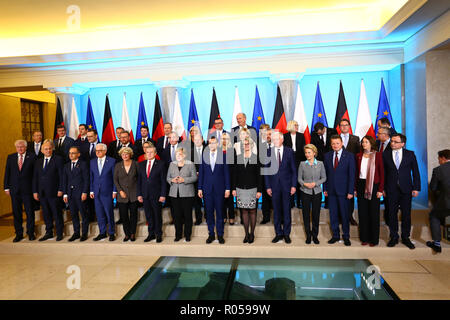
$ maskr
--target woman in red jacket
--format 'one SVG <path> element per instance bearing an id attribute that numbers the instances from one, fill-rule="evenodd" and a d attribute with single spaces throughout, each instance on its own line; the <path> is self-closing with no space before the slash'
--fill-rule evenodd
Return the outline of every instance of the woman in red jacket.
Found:
<path id="1" fill-rule="evenodd" d="M 370 136 L 365 136 L 361 141 L 361 147 L 362 151 L 356 155 L 356 188 L 355 196 L 357 196 L 359 223 L 361 245 L 370 244 L 371 247 L 378 245 L 379 241 L 380 215 L 380 197 L 382 196 L 384 188 L 384 171 L 382 153 L 377 152 L 376 142 L 374 138 Z"/>

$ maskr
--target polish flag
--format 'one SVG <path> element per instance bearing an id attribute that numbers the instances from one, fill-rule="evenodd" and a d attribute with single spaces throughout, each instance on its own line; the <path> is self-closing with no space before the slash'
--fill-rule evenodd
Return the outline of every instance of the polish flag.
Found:
<path id="1" fill-rule="evenodd" d="M 174 108 L 172 120 L 173 129 L 184 142 L 186 139 L 186 133 L 183 120 L 182 117 L 180 104 L 179 100 L 178 91 L 176 91 Z"/>
<path id="2" fill-rule="evenodd" d="M 76 140 L 79 136 L 79 122 L 76 109 L 74 97 L 72 97 L 72 101 L 70 119 L 68 136 Z"/>
<path id="3" fill-rule="evenodd" d="M 231 128 L 237 127 L 238 125 L 238 121 L 237 123 L 236 116 L 240 113 L 242 113 L 241 105 L 240 103 L 238 91 L 238 87 L 236 85 L 235 90 L 235 97 L 234 108 L 232 118 L 232 123 Z"/>
<path id="4" fill-rule="evenodd" d="M 299 84 L 297 87 L 297 94 L 294 113 L 293 120 L 297 121 L 297 122 L 299 126 L 298 130 L 299 132 L 304 134 L 306 144 L 310 144 L 311 138 L 305 113 L 304 106 L 300 89 Z"/>
<path id="5" fill-rule="evenodd" d="M 130 141 L 133 145 L 134 143 L 134 136 L 132 132 L 131 124 L 129 118 L 126 101 L 126 95 L 124 92 L 123 98 L 122 117 L 121 127 L 125 128 L 123 129 L 129 132 L 130 136 Z"/>
<path id="6" fill-rule="evenodd" d="M 370 112 L 367 100 L 365 88 L 363 80 L 361 80 L 360 96 L 359 103 L 358 114 L 357 112 L 356 128 L 354 134 L 358 136 L 361 140 L 364 136 L 369 135 L 376 139 L 375 133 L 370 114 Z"/>

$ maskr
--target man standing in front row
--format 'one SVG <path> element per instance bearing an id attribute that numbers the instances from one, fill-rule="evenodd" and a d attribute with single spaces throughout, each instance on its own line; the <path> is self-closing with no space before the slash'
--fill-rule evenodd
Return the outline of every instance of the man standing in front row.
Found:
<path id="1" fill-rule="evenodd" d="M 406 246 L 411 249 L 415 248 L 414 244 L 410 241 L 411 217 L 411 207 L 412 197 L 417 197 L 421 188 L 420 183 L 420 176 L 417 161 L 414 152 L 406 149 L 403 149 L 406 143 L 406 137 L 402 134 L 397 133 L 392 135 L 391 140 L 391 144 L 392 152 L 383 152 L 383 158 L 385 174 L 385 193 L 388 198 L 389 216 L 390 240 L 387 245 L 389 247 L 394 247 L 398 242 L 399 237 L 398 232 L 398 211 L 399 205 L 402 212 L 402 218 L 401 231 L 402 243 Z"/>
<path id="2" fill-rule="evenodd" d="M 230 175 L 228 166 L 226 162 L 226 157 L 222 150 L 217 148 L 218 142 L 216 137 L 212 136 L 209 140 L 208 147 L 204 149 L 202 162 L 199 169 L 198 190 L 198 197 L 204 199 L 204 203 L 208 228 L 209 236 L 205 242 L 209 244 L 215 240 L 215 227 L 217 232 L 219 243 L 224 245 L 225 241 L 223 237 L 224 233 L 224 224 L 223 211 L 224 197 L 227 198 L 230 196 Z M 214 210 L 216 214 L 214 217 Z"/>
<path id="3" fill-rule="evenodd" d="M 145 148 L 145 154 L 148 161 L 139 162 L 137 187 L 136 192 L 138 201 L 143 204 L 146 218 L 148 225 L 148 236 L 143 242 L 148 242 L 155 239 L 158 243 L 162 242 L 162 204 L 166 199 L 167 182 L 166 181 L 166 168 L 163 161 L 155 159 L 156 153 L 156 147 L 152 145 Z"/>
<path id="4" fill-rule="evenodd" d="M 56 232 L 57 236 L 56 240 L 60 242 L 63 238 L 63 217 L 59 203 L 63 194 L 63 168 L 64 162 L 61 157 L 53 153 L 54 146 L 53 141 L 48 139 L 42 145 L 43 157 L 36 160 L 35 164 L 33 182 L 33 195 L 35 200 L 41 202 L 42 209 L 46 228 L 46 232 L 44 236 L 39 239 L 39 241 L 44 241 L 53 238 L 53 222 L 55 222 Z"/>
<path id="5" fill-rule="evenodd" d="M 35 239 L 34 231 L 35 227 L 35 215 L 33 205 L 33 199 L 32 188 L 30 182 L 33 178 L 33 172 L 36 156 L 34 152 L 27 152 L 27 142 L 24 140 L 17 140 L 15 143 L 16 151 L 18 152 L 9 155 L 7 159 L 4 180 L 4 190 L 7 195 L 11 197 L 11 201 L 13 212 L 15 232 L 16 236 L 12 242 L 17 242 L 23 239 L 23 229 L 22 225 L 23 221 L 22 216 L 22 205 L 24 206 L 27 219 L 27 233 L 30 241 Z"/>
<path id="6" fill-rule="evenodd" d="M 331 138 L 331 146 L 332 150 L 324 155 L 324 163 L 327 179 L 324 185 L 324 195 L 328 198 L 329 206 L 330 222 L 333 234 L 328 243 L 333 244 L 340 240 L 339 217 L 342 223 L 343 238 L 345 246 L 351 246 L 350 238 L 349 215 L 349 202 L 353 197 L 355 185 L 355 174 L 356 170 L 355 163 L 355 156 L 343 148 L 343 142 L 341 136 L 334 134 Z"/>
<path id="7" fill-rule="evenodd" d="M 69 204 L 70 211 L 73 224 L 74 232 L 72 236 L 69 240 L 71 242 L 80 238 L 80 223 L 79 212 L 82 217 L 82 232 L 81 241 L 87 240 L 89 221 L 87 209 L 87 202 L 86 202 L 89 191 L 89 168 L 86 162 L 80 160 L 80 147 L 76 146 L 72 146 L 69 150 L 69 154 L 70 162 L 65 164 L 63 172 L 63 191 L 64 193 L 63 198 L 64 202 Z"/>
<path id="8" fill-rule="evenodd" d="M 90 198 L 94 200 L 97 219 L 100 232 L 98 236 L 93 239 L 94 241 L 98 241 L 107 237 L 107 223 L 108 225 L 109 241 L 115 241 L 115 225 L 113 209 L 113 200 L 116 196 L 116 189 L 113 180 L 113 175 L 115 164 L 115 159 L 108 156 L 106 156 L 107 150 L 107 146 L 101 142 L 96 145 L 96 152 L 97 158 L 92 159 L 90 162 Z"/>
<path id="9" fill-rule="evenodd" d="M 268 150 L 268 158 L 271 162 L 264 168 L 264 172 L 265 185 L 267 193 L 272 199 L 274 224 L 276 235 L 272 242 L 276 243 L 284 238 L 285 243 L 291 243 L 290 235 L 291 229 L 291 210 L 290 201 L 291 197 L 296 191 L 298 170 L 295 166 L 295 156 L 292 149 L 283 145 L 284 138 L 282 133 L 274 130 L 271 135 L 271 140 L 274 146 Z M 281 226 L 281 220 L 283 220 L 283 229 Z"/>

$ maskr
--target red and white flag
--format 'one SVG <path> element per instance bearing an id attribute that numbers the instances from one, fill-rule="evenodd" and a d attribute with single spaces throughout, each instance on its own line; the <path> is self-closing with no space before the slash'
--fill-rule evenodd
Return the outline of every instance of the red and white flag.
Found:
<path id="1" fill-rule="evenodd" d="M 369 106 L 367 100 L 365 88 L 363 80 L 361 80 L 360 96 L 359 103 L 358 114 L 357 112 L 356 128 L 354 134 L 358 136 L 361 140 L 364 136 L 369 135 L 376 138 L 375 133 L 370 114 Z"/>
<path id="2" fill-rule="evenodd" d="M 235 89 L 235 93 L 234 108 L 232 117 L 232 121 L 231 128 L 237 127 L 238 125 L 238 123 L 236 117 L 239 113 L 242 113 L 241 105 L 240 103 L 238 91 L 238 87 L 236 85 Z"/>
<path id="3" fill-rule="evenodd" d="M 79 134 L 79 122 L 76 109 L 74 97 L 72 97 L 72 101 L 70 115 L 70 119 L 68 136 L 76 140 L 78 138 Z"/>
<path id="4" fill-rule="evenodd" d="M 182 117 L 180 103 L 178 93 L 178 91 L 176 91 L 175 98 L 175 102 L 174 106 L 172 119 L 173 131 L 175 131 L 178 135 L 178 136 L 182 138 L 182 141 L 186 141 L 186 133 L 183 120 Z"/>
<path id="5" fill-rule="evenodd" d="M 134 137 L 127 109 L 126 96 L 124 92 L 123 98 L 122 117 L 121 127 L 125 128 L 123 129 L 129 132 L 130 136 L 130 141 L 133 145 L 134 143 Z"/>
<path id="6" fill-rule="evenodd" d="M 306 144 L 310 144 L 311 138 L 305 113 L 304 106 L 300 89 L 299 84 L 297 87 L 297 95 L 295 105 L 293 120 L 297 121 L 298 125 L 299 125 L 298 132 L 303 133 L 304 135 Z"/>

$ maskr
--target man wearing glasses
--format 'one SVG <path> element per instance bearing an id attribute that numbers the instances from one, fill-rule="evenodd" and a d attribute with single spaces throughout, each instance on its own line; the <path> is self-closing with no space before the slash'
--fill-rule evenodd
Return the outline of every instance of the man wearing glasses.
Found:
<path id="1" fill-rule="evenodd" d="M 398 232 L 398 207 L 400 206 L 402 213 L 401 235 L 403 244 L 411 249 L 415 248 L 414 244 L 410 241 L 411 217 L 411 206 L 412 198 L 418 196 L 420 189 L 420 176 L 417 161 L 414 152 L 404 148 L 406 141 L 406 136 L 398 133 L 391 136 L 391 144 L 392 152 L 383 152 L 383 158 L 385 174 L 385 194 L 389 199 L 388 203 L 390 238 L 388 243 L 388 247 L 394 247 L 398 242 L 399 237 Z"/>

